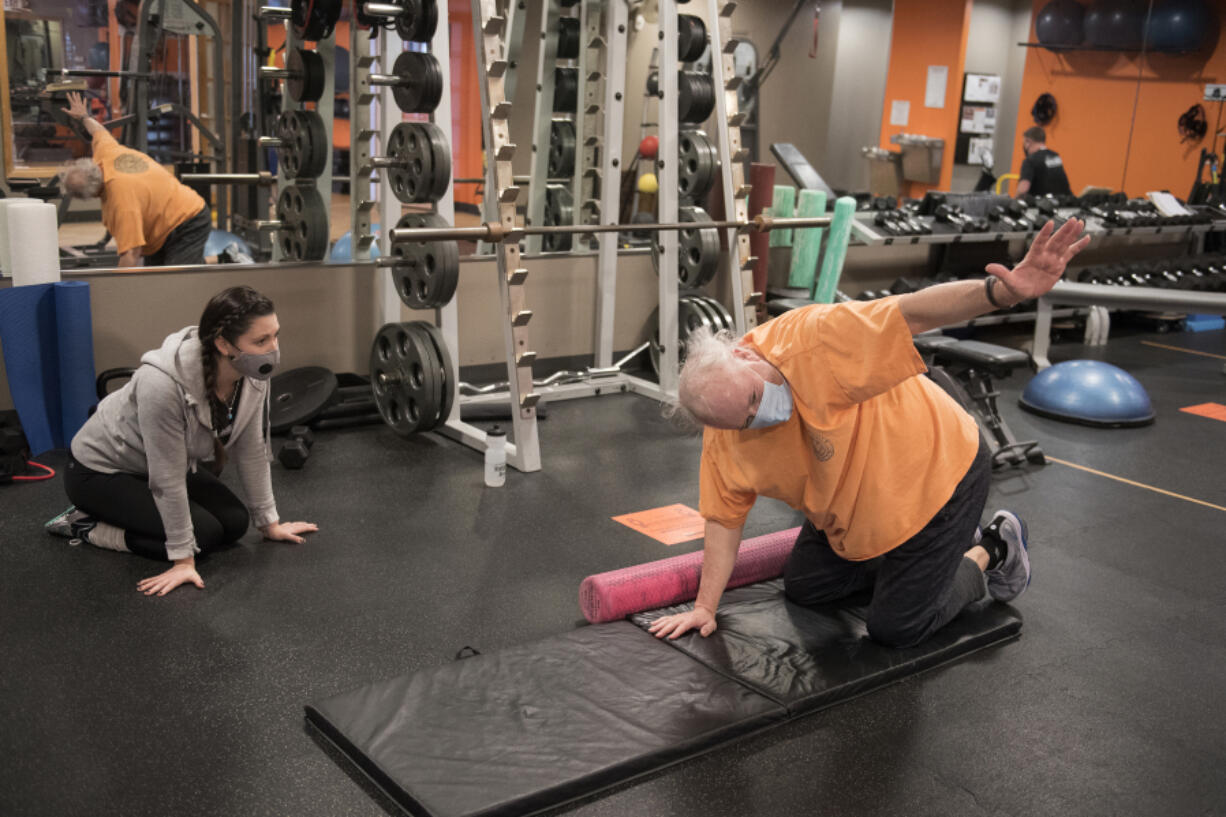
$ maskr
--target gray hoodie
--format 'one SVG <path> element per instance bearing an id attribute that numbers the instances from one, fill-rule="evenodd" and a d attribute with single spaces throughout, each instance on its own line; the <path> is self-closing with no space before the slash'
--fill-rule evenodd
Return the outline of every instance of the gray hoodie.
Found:
<path id="1" fill-rule="evenodd" d="M 201 461 L 212 457 L 214 435 L 205 387 L 200 342 L 194 325 L 167 336 L 161 348 L 146 353 L 130 381 L 100 402 L 95 413 L 72 439 L 71 450 L 76 460 L 89 469 L 104 473 L 126 473 L 146 476 L 166 532 L 168 558 L 181 559 L 199 552 L 191 522 L 185 476 Z M 229 457 L 236 462 L 247 505 L 254 525 L 261 528 L 279 520 L 271 485 L 268 406 L 269 382 L 246 378 L 226 447 Z"/>

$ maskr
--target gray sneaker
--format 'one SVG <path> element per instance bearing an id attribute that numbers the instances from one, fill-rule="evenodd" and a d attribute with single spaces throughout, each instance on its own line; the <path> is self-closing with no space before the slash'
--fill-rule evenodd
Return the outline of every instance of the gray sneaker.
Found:
<path id="1" fill-rule="evenodd" d="M 998 510 L 987 527 L 983 530 L 983 535 L 996 537 L 1006 545 L 1006 552 L 1003 562 L 998 566 L 985 572 L 989 593 L 994 599 L 1004 602 L 1014 601 L 1030 584 L 1031 572 L 1028 553 L 1027 527 L 1019 517 L 1010 511 Z"/>
<path id="2" fill-rule="evenodd" d="M 78 510 L 75 506 L 71 506 L 65 511 L 48 521 L 44 526 L 46 531 L 50 534 L 70 539 L 70 544 L 79 544 L 96 524 L 96 520 L 82 511 Z"/>

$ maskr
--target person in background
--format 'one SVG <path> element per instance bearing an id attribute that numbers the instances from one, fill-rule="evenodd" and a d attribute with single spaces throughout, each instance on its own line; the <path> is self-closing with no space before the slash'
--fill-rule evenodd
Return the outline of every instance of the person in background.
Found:
<path id="1" fill-rule="evenodd" d="M 1046 144 L 1046 135 L 1043 129 L 1036 126 L 1026 130 L 1023 135 L 1023 149 L 1025 156 L 1021 166 L 1016 193 L 1018 197 L 1025 195 L 1043 196 L 1048 194 L 1059 195 L 1070 195 L 1071 190 L 1062 160 L 1058 153 L 1049 149 Z"/>
<path id="2" fill-rule="evenodd" d="M 59 172 L 60 189 L 66 196 L 101 199 L 103 222 L 115 241 L 121 267 L 198 265 L 204 263 L 204 247 L 212 228 L 210 213 L 202 197 L 177 179 L 148 155 L 120 145 L 103 126 L 90 116 L 84 97 L 80 93 L 69 92 L 69 108 L 63 109 L 69 116 L 80 120 L 92 139 L 92 158 L 82 158 L 66 164 Z"/>

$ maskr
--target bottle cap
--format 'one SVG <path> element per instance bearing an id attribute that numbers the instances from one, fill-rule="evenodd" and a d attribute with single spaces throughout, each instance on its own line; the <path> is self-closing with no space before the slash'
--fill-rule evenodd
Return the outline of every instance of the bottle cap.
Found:
<path id="1" fill-rule="evenodd" d="M 488 436 L 505 436 L 505 432 L 498 425 L 494 425 L 486 434 Z"/>

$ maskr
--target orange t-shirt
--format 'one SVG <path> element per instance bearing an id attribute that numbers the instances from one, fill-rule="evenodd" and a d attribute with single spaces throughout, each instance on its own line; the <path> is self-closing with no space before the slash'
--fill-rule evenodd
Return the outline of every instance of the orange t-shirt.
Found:
<path id="1" fill-rule="evenodd" d="M 192 189 L 182 184 L 167 170 L 143 153 L 120 145 L 107 131 L 97 131 L 93 137 L 93 159 L 103 170 L 104 190 L 101 198 L 103 222 L 113 237 L 120 254 L 139 246 L 145 256 L 155 253 L 161 248 L 171 231 L 200 212 L 206 206 L 203 198 Z"/>
<path id="2" fill-rule="evenodd" d="M 743 430 L 705 429 L 700 476 L 700 514 L 728 528 L 741 527 L 758 495 L 775 498 L 802 512 L 828 539 L 840 557 L 863 561 L 893 549 L 920 531 L 950 498 L 976 456 L 980 438 L 976 422 L 936 384 L 922 374 L 926 371 L 895 297 L 868 302 L 810 306 L 786 312 L 747 333 L 745 341 L 782 372 L 792 390 L 794 410 L 788 421 L 768 428 Z"/>

